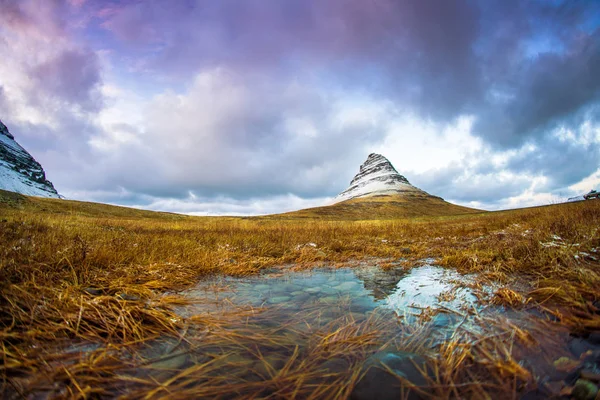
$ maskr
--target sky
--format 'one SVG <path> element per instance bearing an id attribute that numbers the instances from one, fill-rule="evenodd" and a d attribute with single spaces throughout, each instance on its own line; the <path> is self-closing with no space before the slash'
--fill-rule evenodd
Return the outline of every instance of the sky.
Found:
<path id="1" fill-rule="evenodd" d="M 555 203 L 600 186 L 600 1 L 379 0 L 0 0 L 0 117 L 18 141 L 43 165 L 48 178 L 65 198 L 200 215 L 249 215 L 274 213 L 327 204 L 346 187 L 370 152 L 382 153 L 413 185 L 458 204 L 491 210 Z"/>

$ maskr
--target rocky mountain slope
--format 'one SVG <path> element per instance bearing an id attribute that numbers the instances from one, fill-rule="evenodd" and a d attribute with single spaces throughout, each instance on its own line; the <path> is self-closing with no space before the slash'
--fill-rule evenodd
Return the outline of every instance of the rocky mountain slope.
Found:
<path id="1" fill-rule="evenodd" d="M 0 189 L 19 193 L 27 195 L 56 198 L 60 197 L 58 193 L 51 182 L 46 179 L 45 173 L 41 165 L 22 147 L 15 141 L 14 136 L 10 133 L 5 125 L 0 120 Z"/>
<path id="2" fill-rule="evenodd" d="M 367 220 L 409 218 L 425 216 L 445 216 L 480 212 L 482 211 L 446 202 L 440 197 L 432 195 L 410 184 L 407 178 L 399 174 L 390 162 L 384 156 L 377 154 L 370 154 L 365 162 L 361 165 L 359 173 L 352 180 L 349 187 L 337 196 L 334 200 L 334 204 L 326 206 L 306 209 L 283 214 L 265 217 L 266 218 L 283 218 L 342 220 Z"/>
<path id="3" fill-rule="evenodd" d="M 360 171 L 352 180 L 349 187 L 335 198 L 336 202 L 348 200 L 359 197 L 375 196 L 380 195 L 406 194 L 410 193 L 417 194 L 428 194 L 410 184 L 408 180 L 403 176 L 399 174 L 387 158 L 379 154 L 372 153 L 360 167 Z"/>

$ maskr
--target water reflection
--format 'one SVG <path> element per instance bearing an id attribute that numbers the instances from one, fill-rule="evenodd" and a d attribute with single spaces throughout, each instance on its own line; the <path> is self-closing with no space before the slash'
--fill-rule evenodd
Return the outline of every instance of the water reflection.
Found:
<path id="1" fill-rule="evenodd" d="M 409 273 L 397 282 L 395 290 L 385 300 L 387 305 L 402 315 L 409 309 L 419 310 L 429 307 L 443 307 L 447 309 L 460 309 L 476 307 L 477 298 L 468 287 L 462 285 L 467 282 L 467 278 L 452 270 L 445 269 L 431 265 L 424 266 L 412 269 Z"/>
<path id="2" fill-rule="evenodd" d="M 428 396 L 433 398 L 443 393 L 444 384 L 474 380 L 503 385 L 505 369 L 497 373 L 496 366 L 515 367 L 513 357 L 520 362 L 527 362 L 527 369 L 514 369 L 511 376 L 529 380 L 533 373 L 544 377 L 552 372 L 552 362 L 563 353 L 564 336 L 548 330 L 548 324 L 531 323 L 527 312 L 519 310 L 507 315 L 501 307 L 482 307 L 471 289 L 472 278 L 425 262 L 409 271 L 402 268 L 383 269 L 366 265 L 350 268 L 324 268 L 307 271 L 273 270 L 258 276 L 243 278 L 216 278 L 202 283 L 184 294 L 196 300 L 193 305 L 181 307 L 179 311 L 191 323 L 184 337 L 175 341 L 159 338 L 156 343 L 149 343 L 132 356 L 142 361 L 143 368 L 134 368 L 135 387 L 127 389 L 127 395 L 145 394 L 156 382 L 171 382 L 184 397 L 206 398 L 273 397 L 372 399 L 388 395 L 399 399 L 406 394 L 397 376 L 427 387 Z M 462 350 L 471 362 L 460 367 L 470 371 L 456 381 L 439 382 L 439 377 L 428 375 L 432 368 L 415 369 L 415 362 L 449 369 L 453 375 L 455 349 Z M 510 386 L 495 389 L 501 399 L 514 389 Z M 466 385 L 465 398 L 472 397 Z"/>
<path id="3" fill-rule="evenodd" d="M 524 307 L 506 312 L 502 307 L 482 306 L 476 296 L 485 295 L 486 289 L 474 284 L 474 278 L 438 267 L 425 260 L 420 267 L 405 271 L 402 267 L 383 269 L 365 264 L 350 268 L 297 271 L 277 269 L 249 278 L 216 278 L 202 282 L 184 295 L 195 300 L 192 305 L 180 306 L 177 312 L 187 318 L 179 335 L 158 337 L 147 342 L 116 348 L 85 342 L 66 350 L 90 359 L 84 365 L 107 365 L 108 377 L 97 385 L 105 397 L 152 398 L 167 397 L 180 398 L 350 398 L 362 400 L 387 396 L 401 398 L 406 395 L 398 377 L 426 387 L 428 398 L 447 397 L 444 388 L 457 384 L 457 398 L 489 397 L 506 398 L 516 390 L 510 383 L 518 379 L 528 384 L 521 387 L 520 394 L 537 386 L 537 378 L 557 374 L 553 362 L 567 354 L 568 332 L 549 323 L 533 318 Z M 439 374 L 429 375 L 434 365 Z M 428 367 L 420 370 L 416 366 L 427 363 Z M 457 367 L 456 360 L 468 360 Z"/>
<path id="4" fill-rule="evenodd" d="M 426 308 L 442 308 L 447 311 L 475 307 L 477 299 L 468 287 L 463 286 L 469 279 L 454 271 L 428 264 L 407 271 L 401 268 L 386 270 L 380 268 L 364 266 L 356 268 L 326 269 L 286 273 L 272 272 L 249 278 L 217 278 L 211 281 L 201 283 L 197 288 L 186 294 L 191 297 L 201 298 L 216 306 L 211 311 L 216 311 L 230 304 L 258 307 L 276 306 L 287 309 L 301 310 L 306 307 L 320 304 L 324 307 L 346 303 L 350 312 L 367 312 L 379 307 L 393 310 L 400 316 L 417 313 Z M 188 313 L 211 310 L 203 303 L 202 310 L 186 309 Z"/>

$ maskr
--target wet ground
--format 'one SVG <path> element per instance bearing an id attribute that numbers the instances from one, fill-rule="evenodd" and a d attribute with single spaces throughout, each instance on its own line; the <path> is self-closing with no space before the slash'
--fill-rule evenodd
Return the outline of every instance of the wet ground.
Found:
<path id="1" fill-rule="evenodd" d="M 365 264 L 350 268 L 297 271 L 273 270 L 251 278 L 222 278 L 203 282 L 185 295 L 198 299 L 198 304 L 178 310 L 184 316 L 212 316 L 220 320 L 226 315 L 240 313 L 240 321 L 230 326 L 231 331 L 241 332 L 235 344 L 215 347 L 206 359 L 218 359 L 223 353 L 240 364 L 226 372 L 237 382 L 270 380 L 291 360 L 290 367 L 319 372 L 312 383 L 316 386 L 325 385 L 330 393 L 346 388 L 343 395 L 358 399 L 398 397 L 412 383 L 429 389 L 413 389 L 410 396 L 438 396 L 449 391 L 449 386 L 477 382 L 483 384 L 482 389 L 493 397 L 501 398 L 515 387 L 522 396 L 545 398 L 556 395 L 573 380 L 573 371 L 584 368 L 584 364 L 570 348 L 573 340 L 566 331 L 552 323 L 553 316 L 534 308 L 512 309 L 490 305 L 485 300 L 496 288 L 475 283 L 475 277 L 462 275 L 433 265 L 431 260 L 424 260 L 421 266 L 408 270 L 399 267 L 384 269 Z M 460 347 L 471 360 L 460 364 L 449 352 L 452 346 Z M 474 379 L 470 374 L 449 376 L 451 368 L 463 368 L 479 375 Z M 556 365 L 561 358 L 573 361 L 568 367 Z M 386 372 L 371 373 L 369 368 L 384 368 Z M 587 368 L 597 368 L 592 362 Z"/>
<path id="2" fill-rule="evenodd" d="M 503 398 L 516 392 L 518 398 L 550 398 L 574 394 L 564 390 L 580 385 L 581 390 L 594 390 L 600 371 L 600 345 L 587 338 L 574 338 L 541 308 L 527 307 L 512 309 L 491 305 L 487 300 L 497 288 L 480 284 L 474 276 L 466 276 L 434 265 L 432 260 L 423 260 L 420 266 L 406 270 L 399 264 L 383 269 L 368 262 L 348 268 L 324 268 L 297 272 L 290 268 L 273 269 L 249 278 L 216 278 L 202 282 L 183 294 L 193 303 L 178 308 L 176 312 L 190 322 L 180 338 L 161 338 L 111 355 L 123 364 L 115 373 L 118 384 L 106 389 L 106 397 L 125 396 L 135 398 L 351 398 L 355 399 L 440 398 Z M 97 345 L 69 346 L 69 351 L 87 353 L 103 350 Z"/>
<path id="3" fill-rule="evenodd" d="M 433 265 L 426 260 L 421 266 L 408 270 L 399 268 L 384 270 L 380 268 L 365 265 L 353 268 L 321 269 L 291 272 L 279 270 L 271 270 L 259 276 L 247 278 L 223 278 L 202 282 L 196 289 L 186 292 L 185 296 L 199 300 L 197 306 L 181 308 L 179 312 L 185 316 L 206 313 L 220 313 L 233 307 L 245 306 L 260 309 L 279 310 L 282 325 L 286 323 L 291 314 L 310 310 L 316 316 L 309 323 L 322 323 L 347 314 L 360 321 L 366 319 L 372 313 L 388 314 L 405 323 L 414 323 L 424 314 L 431 313 L 434 326 L 442 330 L 452 330 L 460 315 L 471 310 L 479 311 L 483 309 L 471 289 L 465 286 L 471 278 Z M 480 288 L 488 293 L 492 293 L 490 288 Z"/>

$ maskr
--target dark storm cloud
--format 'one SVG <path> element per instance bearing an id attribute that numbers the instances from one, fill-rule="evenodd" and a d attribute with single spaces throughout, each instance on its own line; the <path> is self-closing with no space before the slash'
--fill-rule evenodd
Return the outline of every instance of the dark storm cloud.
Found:
<path id="1" fill-rule="evenodd" d="M 257 68 L 263 74 L 302 76 L 312 72 L 312 68 L 324 69 L 342 85 L 363 85 L 414 106 L 426 116 L 452 118 L 481 93 L 477 64 L 472 49 L 479 32 L 478 9 L 465 1 L 405 1 L 381 0 L 366 2 L 357 0 L 311 1 L 225 1 L 216 2 L 179 2 L 175 4 L 155 1 L 132 3 L 114 7 L 104 26 L 146 57 L 145 68 L 180 74 L 184 72 L 195 73 L 198 69 L 224 64 L 242 69 Z"/>
<path id="2" fill-rule="evenodd" d="M 490 202 L 520 194 L 531 186 L 532 177 L 545 176 L 547 191 L 572 184 L 595 171 L 598 165 L 598 139 L 584 141 L 579 133 L 564 141 L 553 135 L 558 128 L 578 132 L 582 124 L 599 120 L 600 62 L 599 2 L 396 0 L 364 0 L 70 1 L 0 0 L 0 32 L 24 32 L 22 40 L 0 40 L 0 49 L 17 62 L 26 76 L 17 75 L 8 92 L 23 95 L 6 98 L 6 108 L 38 111 L 31 123 L 16 121 L 26 142 L 56 174 L 58 183 L 132 204 L 172 198 L 191 203 L 196 195 L 207 207 L 218 196 L 237 201 L 293 194 L 307 197 L 330 196 L 344 189 L 358 163 L 390 134 L 385 121 L 407 116 L 443 127 L 465 116 L 473 116 L 472 134 L 480 137 L 489 158 L 496 152 L 514 151 L 500 167 L 486 159 L 466 160 L 417 177 L 424 189 L 447 198 Z M 366 104 L 386 105 L 381 112 L 356 119 Z M 132 88 L 140 89 L 135 100 L 119 101 Z M 131 115 L 117 109 L 122 105 L 132 107 Z M 101 94 L 101 89 L 116 103 L 111 105 Z M 361 100 L 354 111 L 350 103 Z M 537 154 L 526 152 L 533 145 Z"/>
<path id="3" fill-rule="evenodd" d="M 102 105 L 102 99 L 98 91 L 98 86 L 101 82 L 98 58 L 92 51 L 72 50 L 65 50 L 53 58 L 34 67 L 31 72 L 32 78 L 36 80 L 36 89 L 45 91 L 51 96 L 91 111 L 98 111 Z"/>
<path id="4" fill-rule="evenodd" d="M 47 1 L 25 0 L 18 1 L 0 0 L 0 49 L 4 64 L 0 78 L 0 87 L 6 87 L 2 111 L 13 127 L 21 132 L 26 144 L 33 144 L 34 149 L 54 149 L 68 143 L 55 140 L 67 137 L 72 140 L 67 144 L 80 148 L 85 147 L 86 134 L 90 129 L 80 129 L 83 125 L 90 127 L 89 117 L 102 109 L 103 101 L 100 89 L 102 82 L 100 61 L 96 53 L 82 42 L 72 40 L 73 31 L 81 29 L 82 18 L 74 14 L 75 0 L 51 0 Z M 32 111 L 37 116 L 31 121 L 15 117 L 23 107 L 27 108 L 25 116 Z M 36 139 L 28 142 L 29 137 Z"/>
<path id="5" fill-rule="evenodd" d="M 67 50 L 60 53 L 53 58 L 34 67 L 31 72 L 32 78 L 36 80 L 36 92 L 34 96 L 38 98 L 40 89 L 46 92 L 49 96 L 82 108 L 88 111 L 99 111 L 102 106 L 102 97 L 98 91 L 98 87 L 101 81 L 98 57 L 92 51 L 72 50 Z"/>
<path id="6" fill-rule="evenodd" d="M 74 74 L 80 74 L 79 68 L 90 62 L 82 59 L 90 58 L 95 62 L 95 55 L 80 42 L 70 42 L 71 36 L 76 32 L 81 30 L 89 18 L 77 13 L 78 9 L 72 4 L 79 3 L 75 0 L 49 0 L 45 1 L 31 0 L 0 0 L 0 38 L 11 44 L 18 46 L 26 44 L 32 46 L 22 50 L 30 52 L 31 59 L 39 62 L 31 64 L 49 64 L 45 67 L 55 74 L 58 67 L 70 68 L 70 72 Z M 44 43 L 44 54 L 37 54 L 33 47 Z M 51 54 L 53 49 L 58 53 L 52 60 L 45 59 L 47 54 Z M 84 71 L 89 73 L 89 67 Z M 78 75 L 73 78 L 79 80 Z M 12 60 L 4 60 L 9 63 Z M 38 66 L 43 69 L 43 65 Z"/>
<path id="7" fill-rule="evenodd" d="M 56 183 L 59 191 L 69 186 L 73 176 L 90 158 L 88 141 L 91 136 L 98 133 L 99 129 L 92 120 L 104 106 L 100 88 L 102 84 L 101 67 L 98 55 L 82 40 L 72 38 L 84 28 L 86 17 L 77 14 L 77 0 L 59 0 L 38 1 L 34 0 L 0 0 L 0 51 L 3 61 L 0 67 L 0 113 L 16 140 L 23 146 L 45 167 L 48 178 Z"/>
<path id="8" fill-rule="evenodd" d="M 263 73 L 284 74 L 291 68 L 295 76 L 303 76 L 299 64 L 324 68 L 342 85 L 362 86 L 379 92 L 426 118 L 447 122 L 464 112 L 476 115 L 475 133 L 500 148 L 518 147 L 530 137 L 542 135 L 552 125 L 588 104 L 598 101 L 600 64 L 599 32 L 592 27 L 598 24 L 599 3 L 585 1 L 550 3 L 541 1 L 519 2 L 418 1 L 414 0 L 340 1 L 261 1 L 179 2 L 174 5 L 156 1 L 125 3 L 115 8 L 104 26 L 142 52 L 150 52 L 145 65 L 149 68 L 192 72 L 202 67 L 223 64 L 240 65 L 244 68 L 260 67 Z"/>
<path id="9" fill-rule="evenodd" d="M 490 101 L 479 113 L 479 118 L 475 130 L 483 137 L 491 143 L 504 147 L 515 147 L 529 138 L 545 136 L 549 131 L 566 123 L 586 106 L 596 104 L 600 99 L 600 29 L 590 34 L 577 38 L 563 54 L 545 53 L 523 63 L 513 75 L 511 84 L 504 89 L 511 98 L 507 99 L 502 98 Z M 592 117 L 597 118 L 598 114 L 595 110 Z"/>

